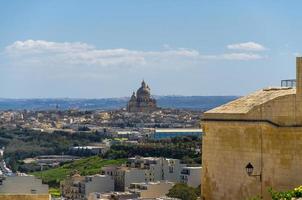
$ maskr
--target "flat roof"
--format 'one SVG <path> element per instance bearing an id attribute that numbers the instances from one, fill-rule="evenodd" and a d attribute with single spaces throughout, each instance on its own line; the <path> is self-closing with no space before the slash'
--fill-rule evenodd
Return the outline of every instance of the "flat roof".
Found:
<path id="1" fill-rule="evenodd" d="M 98 149 L 107 148 L 104 146 L 76 146 L 71 148 L 75 149 Z"/>
<path id="2" fill-rule="evenodd" d="M 197 166 L 199 167 L 183 167 L 183 169 L 202 169 L 202 166 Z"/>
<path id="3" fill-rule="evenodd" d="M 152 185 L 163 184 L 161 183 L 168 184 L 176 184 L 174 182 L 166 181 L 158 181 L 154 182 L 135 182 L 130 184 L 134 185 L 147 186 Z"/>
<path id="4" fill-rule="evenodd" d="M 201 129 L 193 129 L 179 128 L 176 128 L 172 129 L 155 129 L 155 132 L 169 133 L 178 132 L 203 132 L 203 130 Z"/>

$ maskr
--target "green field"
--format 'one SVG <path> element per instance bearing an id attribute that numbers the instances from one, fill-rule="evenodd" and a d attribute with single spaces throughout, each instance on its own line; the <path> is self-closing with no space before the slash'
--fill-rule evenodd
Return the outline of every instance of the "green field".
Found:
<path id="1" fill-rule="evenodd" d="M 86 158 L 75 161 L 64 165 L 60 167 L 38 172 L 31 173 L 34 175 L 40 178 L 42 178 L 43 182 L 44 183 L 48 184 L 52 187 L 54 188 L 58 188 L 59 187 L 59 183 L 69 175 L 75 170 L 77 170 L 80 174 L 84 176 L 87 175 L 91 175 L 100 173 L 102 167 L 108 165 L 119 165 L 125 162 L 127 160 L 125 159 L 121 159 L 111 160 L 103 159 L 97 156 L 93 156 L 93 157 Z"/>

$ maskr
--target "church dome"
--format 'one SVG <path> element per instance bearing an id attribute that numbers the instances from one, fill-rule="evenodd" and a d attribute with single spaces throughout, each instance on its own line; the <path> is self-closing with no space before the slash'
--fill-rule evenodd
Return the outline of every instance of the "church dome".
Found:
<path id="1" fill-rule="evenodd" d="M 150 88 L 146 85 L 144 81 L 143 81 L 141 86 L 137 91 L 137 97 L 144 96 L 150 96 Z"/>
<path id="2" fill-rule="evenodd" d="M 157 109 L 156 100 L 151 97 L 150 87 L 144 82 L 146 81 L 142 81 L 141 86 L 137 91 L 135 95 L 135 93 L 133 93 L 127 105 L 127 111 L 132 112 L 146 112 L 153 111 Z"/>
<path id="3" fill-rule="evenodd" d="M 136 101 L 136 96 L 134 91 L 130 99 L 130 101 Z"/>

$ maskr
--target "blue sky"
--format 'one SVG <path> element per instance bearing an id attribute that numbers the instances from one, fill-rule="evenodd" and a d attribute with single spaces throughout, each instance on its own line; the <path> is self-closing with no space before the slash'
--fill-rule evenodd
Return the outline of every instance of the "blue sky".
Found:
<path id="1" fill-rule="evenodd" d="M 47 1 L 33 0 L 0 0 L 0 97 L 13 98 L 42 98 L 47 97 L 96 98 L 129 96 L 139 85 L 143 78 L 149 83 L 153 94 L 160 95 L 243 95 L 266 86 L 280 86 L 280 79 L 295 78 L 295 56 L 302 53 L 301 1 L 256 0 L 250 1 L 216 0 L 107 0 L 77 0 L 51 0 Z"/>

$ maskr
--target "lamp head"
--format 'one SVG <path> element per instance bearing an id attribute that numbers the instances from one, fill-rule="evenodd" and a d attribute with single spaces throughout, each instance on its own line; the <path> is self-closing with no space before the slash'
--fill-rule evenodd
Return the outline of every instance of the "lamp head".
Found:
<path id="1" fill-rule="evenodd" d="M 253 174 L 253 169 L 254 169 L 253 165 L 249 162 L 246 166 L 246 171 L 249 177 L 250 176 Z"/>

